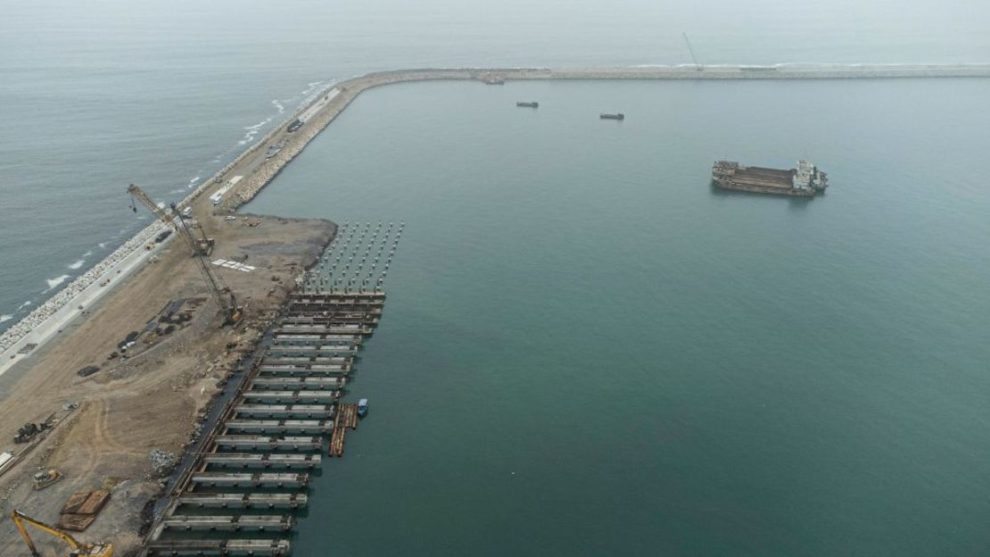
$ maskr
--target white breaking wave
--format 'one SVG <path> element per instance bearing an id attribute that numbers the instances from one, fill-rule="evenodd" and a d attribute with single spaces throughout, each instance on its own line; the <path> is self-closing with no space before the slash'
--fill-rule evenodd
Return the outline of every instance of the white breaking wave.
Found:
<path id="1" fill-rule="evenodd" d="M 4 314 L 0 315 L 0 323 L 13 319 L 14 316 L 10 314 Z"/>
<path id="2" fill-rule="evenodd" d="M 309 86 L 304 90 L 300 93 L 303 95 L 308 95 L 314 92 L 320 85 L 324 83 L 324 81 L 314 81 L 316 82 L 311 82 L 307 84 Z"/>
<path id="3" fill-rule="evenodd" d="M 85 262 L 85 259 L 80 259 L 68 265 L 67 268 L 75 270 L 81 268 Z"/>
<path id="4" fill-rule="evenodd" d="M 46 279 L 48 286 L 48 291 L 56 287 L 61 284 L 71 276 L 67 274 L 64 274 L 58 277 L 50 279 Z"/>
<path id="5" fill-rule="evenodd" d="M 100 242 L 97 246 L 101 249 L 105 249 L 107 245 L 107 242 Z"/>
<path id="6" fill-rule="evenodd" d="M 271 122 L 272 116 L 256 124 L 242 128 L 247 132 L 242 140 L 237 143 L 242 146 L 254 140 L 260 131 L 262 127 Z"/>
<path id="7" fill-rule="evenodd" d="M 279 114 L 283 113 L 285 109 L 284 105 L 277 99 L 273 100 L 272 99 L 272 104 L 275 106 L 278 111 Z"/>
<path id="8" fill-rule="evenodd" d="M 26 301 L 20 305 L 18 309 L 22 309 L 31 305 L 32 305 L 32 301 L 28 300 L 30 301 Z"/>
<path id="9" fill-rule="evenodd" d="M 78 276 L 56 292 L 48 299 L 14 324 L 0 335 L 0 352 L 6 351 L 23 339 L 39 326 L 69 304 L 72 300 L 92 286 L 96 285 L 97 281 L 116 266 L 124 262 L 133 255 L 141 253 L 143 246 L 166 227 L 162 222 L 156 221 L 149 226 L 143 229 L 106 257 L 84 273 Z M 45 292 L 51 292 L 70 278 L 69 274 L 46 280 L 49 287 Z M 30 300 L 18 308 L 18 314 L 25 306 L 33 305 Z"/>
<path id="10" fill-rule="evenodd" d="M 201 178 L 202 177 L 198 175 L 190 179 L 186 189 L 190 189 L 196 186 L 198 182 Z"/>

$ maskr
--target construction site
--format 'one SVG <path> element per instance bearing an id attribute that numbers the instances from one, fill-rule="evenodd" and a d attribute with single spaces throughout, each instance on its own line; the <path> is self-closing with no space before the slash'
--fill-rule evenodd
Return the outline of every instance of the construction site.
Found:
<path id="1" fill-rule="evenodd" d="M 313 264 L 333 238 L 337 226 L 324 220 L 295 220 L 256 216 L 218 217 L 205 195 L 194 199 L 185 207 L 162 207 L 136 186 L 130 186 L 135 211 L 151 211 L 167 229 L 140 248 L 153 256 L 102 300 L 84 308 L 85 316 L 58 330 L 53 342 L 39 348 L 0 377 L 0 552 L 3 556 L 77 554 L 98 557 L 138 554 L 153 522 L 155 505 L 188 449 L 208 433 L 204 426 L 227 386 L 271 325 L 306 268 Z"/>
<path id="2" fill-rule="evenodd" d="M 390 84 L 437 80 L 472 80 L 495 86 L 510 81 L 607 79 L 686 80 L 941 78 L 986 77 L 990 70 L 986 65 L 697 67 L 547 69 L 543 68 L 422 69 L 369 74 L 335 84 L 251 146 L 182 201 L 162 205 L 137 186 L 121 187 L 121 196 L 130 195 L 134 212 L 150 212 L 156 221 L 0 336 L 0 556 L 42 555 L 106 557 L 113 555 L 287 555 L 296 514 L 308 504 L 310 476 L 326 463 L 321 456 L 340 457 L 367 404 L 345 400 L 361 346 L 379 324 L 385 299 L 383 285 L 403 224 L 335 224 L 325 220 L 288 219 L 239 213 L 239 209 L 253 198 L 363 91 Z M 825 173 L 803 160 L 794 170 L 761 169 L 721 160 L 713 169 L 713 182 L 728 189 L 810 197 L 825 191 Z"/>

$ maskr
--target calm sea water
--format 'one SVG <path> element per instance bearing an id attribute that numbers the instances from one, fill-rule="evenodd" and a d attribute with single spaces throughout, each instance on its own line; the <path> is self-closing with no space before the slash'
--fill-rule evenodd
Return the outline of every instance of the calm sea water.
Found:
<path id="1" fill-rule="evenodd" d="M 365 352 L 351 394 L 371 398 L 371 415 L 348 440 L 346 459 L 327 463 L 296 543 L 297 555 L 975 555 L 987 550 L 990 478 L 989 344 L 990 198 L 973 168 L 988 147 L 987 81 L 907 81 L 712 83 L 639 83 L 415 84 L 367 92 L 247 209 L 256 212 L 362 221 L 406 221 L 406 233 L 386 285 L 390 296 L 383 324 Z M 708 185 L 711 160 L 724 156 L 783 166 L 804 155 L 825 164 L 833 185 L 827 196 L 812 201 L 716 193 Z M 597 114 L 622 109 L 626 122 L 602 122 Z M 513 107 L 519 99 L 540 101 L 537 112 Z"/>
<path id="2" fill-rule="evenodd" d="M 990 199 L 979 173 L 988 145 L 987 80 L 803 83 L 637 83 L 423 84 L 385 88 L 362 95 L 248 210 L 349 221 L 406 221 L 406 234 L 389 278 L 387 316 L 362 359 L 353 394 L 371 398 L 372 414 L 348 440 L 347 458 L 326 464 L 295 545 L 297 556 L 478 554 L 973 555 L 990 546 L 988 369 Z M 653 2 L 398 2 L 141 2 L 97 2 L 0 2 L 0 200 L 0 316 L 18 315 L 117 245 L 148 220 L 129 211 L 124 188 L 136 181 L 161 199 L 176 199 L 328 82 L 372 70 L 412 66 L 652 64 L 689 61 L 680 33 L 687 32 L 704 63 L 841 62 L 987 62 L 986 4 L 973 1 L 783 3 L 704 1 L 676 9 Z M 810 156 L 828 170 L 834 186 L 826 197 L 808 202 L 714 193 L 707 184 L 711 160 L 725 156 L 777 166 Z M 625 123 L 600 122 L 599 111 L 625 111 Z M 540 100 L 538 111 L 514 109 L 515 100 Z"/>
<path id="3" fill-rule="evenodd" d="M 373 0 L 362 2 L 292 0 L 281 2 L 164 0 L 32 1 L 0 0 L 0 256 L 0 331 L 93 264 L 149 220 L 147 213 L 131 214 L 124 189 L 134 181 L 162 200 L 173 200 L 224 165 L 252 140 L 283 120 L 307 96 L 332 81 L 373 70 L 429 66 L 498 65 L 624 65 L 686 63 L 691 60 L 681 34 L 687 32 L 702 63 L 845 62 L 986 62 L 990 51 L 990 9 L 981 0 L 836 0 L 812 5 L 774 0 L 702 0 L 672 4 L 647 0 L 555 0 L 529 1 Z"/>

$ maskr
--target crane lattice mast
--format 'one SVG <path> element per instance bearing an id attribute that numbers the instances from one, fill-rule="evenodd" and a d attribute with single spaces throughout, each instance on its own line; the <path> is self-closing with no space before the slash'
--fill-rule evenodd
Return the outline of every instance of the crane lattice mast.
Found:
<path id="1" fill-rule="evenodd" d="M 179 214 L 174 203 L 170 206 L 171 210 L 171 215 L 161 207 L 136 184 L 131 184 L 127 191 L 144 205 L 163 222 L 174 228 L 180 236 L 184 238 L 191 249 L 196 260 L 198 268 L 206 281 L 224 316 L 224 324 L 235 324 L 240 320 L 242 312 L 233 293 L 224 283 L 220 277 L 212 272 L 205 257 L 212 251 L 214 242 L 210 239 L 204 237 L 197 239 L 193 234 L 185 220 Z"/>
<path id="2" fill-rule="evenodd" d="M 696 71 L 702 71 L 703 67 L 698 61 L 692 46 L 686 33 L 682 33 L 684 39 L 688 49 L 691 57 L 696 67 Z"/>

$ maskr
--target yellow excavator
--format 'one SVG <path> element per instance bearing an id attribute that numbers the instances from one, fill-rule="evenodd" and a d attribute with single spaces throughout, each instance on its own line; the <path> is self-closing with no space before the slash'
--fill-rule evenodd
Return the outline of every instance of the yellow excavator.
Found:
<path id="1" fill-rule="evenodd" d="M 88 544 L 80 542 L 67 533 L 28 516 L 19 511 L 15 510 L 11 514 L 11 518 L 28 547 L 33 557 L 41 557 L 41 553 L 37 549 L 28 532 L 26 525 L 29 525 L 41 531 L 58 538 L 71 547 L 67 557 L 113 557 L 113 545 L 104 543 Z"/>

